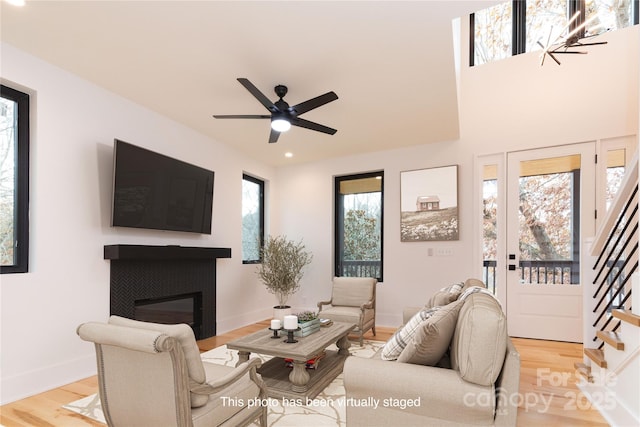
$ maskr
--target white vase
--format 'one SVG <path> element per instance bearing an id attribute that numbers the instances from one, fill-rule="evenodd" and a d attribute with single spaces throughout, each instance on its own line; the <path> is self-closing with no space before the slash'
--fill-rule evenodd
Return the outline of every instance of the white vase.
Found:
<path id="1" fill-rule="evenodd" d="M 274 306 L 273 311 L 274 309 L 273 318 L 273 319 L 277 319 L 284 323 L 284 316 L 290 315 L 291 313 L 291 307 L 289 306 Z"/>

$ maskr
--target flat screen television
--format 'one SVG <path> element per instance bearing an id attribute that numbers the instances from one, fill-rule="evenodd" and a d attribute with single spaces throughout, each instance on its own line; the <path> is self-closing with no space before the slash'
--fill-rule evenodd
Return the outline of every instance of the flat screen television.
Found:
<path id="1" fill-rule="evenodd" d="M 112 221 L 113 226 L 190 232 L 206 234 L 211 234 L 214 172 L 116 139 L 114 143 L 114 159 Z"/>

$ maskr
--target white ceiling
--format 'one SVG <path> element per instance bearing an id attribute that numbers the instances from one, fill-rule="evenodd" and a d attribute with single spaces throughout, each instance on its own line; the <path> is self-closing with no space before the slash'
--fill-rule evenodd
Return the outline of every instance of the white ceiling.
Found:
<path id="1" fill-rule="evenodd" d="M 276 166 L 365 152 L 456 139 L 459 135 L 453 49 L 452 20 L 497 2 L 493 1 L 347 1 L 257 1 L 27 1 L 27 6 L 20 8 L 1 3 L 1 40 L 52 63 L 258 159 Z M 212 118 L 212 114 L 268 114 L 267 110 L 237 81 L 238 76 L 247 78 L 275 102 L 274 85 L 285 84 L 290 90 L 285 100 L 293 105 L 332 90 L 338 94 L 338 100 L 304 114 L 303 118 L 338 129 L 334 136 L 295 127 L 281 136 L 276 144 L 268 144 L 269 120 L 221 120 Z M 295 155 L 290 160 L 283 156 L 288 150 Z"/>

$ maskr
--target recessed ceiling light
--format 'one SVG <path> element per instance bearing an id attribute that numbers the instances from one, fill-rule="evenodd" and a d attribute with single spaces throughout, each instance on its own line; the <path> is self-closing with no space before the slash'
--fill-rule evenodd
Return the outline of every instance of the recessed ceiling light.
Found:
<path id="1" fill-rule="evenodd" d="M 8 3 L 15 6 L 23 6 L 26 4 L 26 0 L 4 0 Z"/>
<path id="2" fill-rule="evenodd" d="M 286 152 L 285 155 L 285 157 L 289 158 L 293 157 L 293 153 L 290 152 Z"/>

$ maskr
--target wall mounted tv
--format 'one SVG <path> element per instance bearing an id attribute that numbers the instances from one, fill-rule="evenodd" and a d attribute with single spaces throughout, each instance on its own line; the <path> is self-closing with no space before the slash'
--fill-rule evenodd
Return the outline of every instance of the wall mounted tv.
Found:
<path id="1" fill-rule="evenodd" d="M 211 234 L 214 172 L 131 144 L 115 138 L 114 145 L 114 164 L 113 185 L 112 226 L 192 232 L 206 234 Z"/>

